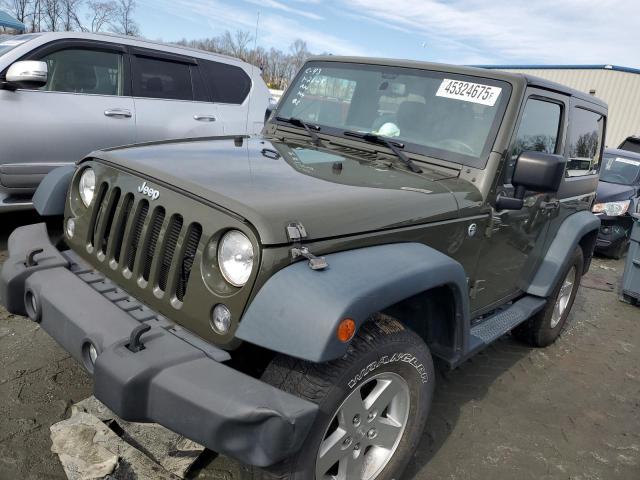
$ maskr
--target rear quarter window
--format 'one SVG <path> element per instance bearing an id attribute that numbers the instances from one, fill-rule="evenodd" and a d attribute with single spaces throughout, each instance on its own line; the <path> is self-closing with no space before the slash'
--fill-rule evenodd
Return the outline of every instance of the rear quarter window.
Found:
<path id="1" fill-rule="evenodd" d="M 204 60 L 199 61 L 212 101 L 217 103 L 242 104 L 249 94 L 251 87 L 251 79 L 243 69 L 236 66 L 223 63 Z"/>

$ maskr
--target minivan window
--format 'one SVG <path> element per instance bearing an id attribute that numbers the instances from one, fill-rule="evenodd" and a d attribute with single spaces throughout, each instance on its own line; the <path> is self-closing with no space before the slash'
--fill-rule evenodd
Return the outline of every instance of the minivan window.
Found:
<path id="1" fill-rule="evenodd" d="M 18 46 L 23 44 L 32 39 L 37 37 L 38 35 L 33 34 L 31 35 L 0 35 L 0 57 Z"/>
<path id="2" fill-rule="evenodd" d="M 602 146 L 602 140 L 604 129 L 604 116 L 599 114 L 576 106 L 572 119 L 569 140 L 569 158 L 567 166 L 567 176 L 572 177 L 597 173 L 601 156 Z"/>
<path id="3" fill-rule="evenodd" d="M 247 97 L 251 88 L 251 79 L 242 68 L 232 65 L 210 61 L 199 60 L 203 72 L 209 89 L 212 101 L 217 103 L 238 104 L 242 104 Z"/>
<path id="4" fill-rule="evenodd" d="M 186 64 L 165 60 L 143 57 L 135 57 L 133 73 L 133 92 L 134 96 L 151 98 L 181 100 L 193 100 L 194 98 L 191 77 L 190 66 Z"/>
<path id="5" fill-rule="evenodd" d="M 66 49 L 54 52 L 43 57 L 39 60 L 46 62 L 48 66 L 48 82 L 39 90 L 48 91 L 108 95 L 122 95 L 123 85 L 123 57 L 120 53 L 100 51 L 85 49 Z"/>
<path id="6" fill-rule="evenodd" d="M 504 184 L 510 184 L 517 157 L 524 151 L 534 151 L 554 154 L 557 148 L 562 109 L 560 104 L 535 98 L 529 98 L 526 103 L 518 130 L 510 150 L 510 157 L 505 168 Z"/>

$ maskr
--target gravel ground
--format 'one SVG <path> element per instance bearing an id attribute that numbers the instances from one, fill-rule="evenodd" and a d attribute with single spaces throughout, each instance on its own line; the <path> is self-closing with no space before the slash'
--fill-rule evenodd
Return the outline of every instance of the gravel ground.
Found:
<path id="1" fill-rule="evenodd" d="M 544 350 L 529 349 L 507 336 L 454 372 L 441 372 L 431 416 L 421 444 L 405 479 L 566 479 L 579 480 L 640 479 L 640 309 L 619 302 L 614 291 L 623 269 L 623 261 L 596 259 L 574 306 L 570 328 L 556 344 Z M 50 450 L 49 425 L 69 416 L 69 406 L 91 394 L 92 381 L 69 355 L 33 323 L 0 309 L 0 479 L 65 479 L 57 458 Z M 8 233 L 19 224 L 36 221 L 31 215 L 21 214 L 4 218 L 0 230 L 0 263 L 4 255 Z M 217 463 L 199 474 L 199 478 L 231 480 L 238 477 L 236 468 Z"/>

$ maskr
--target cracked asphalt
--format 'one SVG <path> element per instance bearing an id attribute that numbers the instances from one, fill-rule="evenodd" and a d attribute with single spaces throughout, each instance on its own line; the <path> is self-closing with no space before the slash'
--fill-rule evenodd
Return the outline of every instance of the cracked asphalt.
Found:
<path id="1" fill-rule="evenodd" d="M 494 480 L 529 479 L 554 479 L 581 480 L 640 479 L 640 308 L 621 303 L 615 291 L 623 270 L 623 262 L 597 258 L 576 299 L 568 331 L 553 346 L 541 350 L 529 348 L 506 336 L 455 371 L 440 373 L 433 409 L 421 443 L 404 479 Z M 92 380 L 65 352 L 34 323 L 0 309 L 0 479 L 65 479 L 57 457 L 50 450 L 49 425 L 68 417 L 70 405 L 91 394 Z M 4 257 L 8 233 L 19 224 L 39 221 L 33 214 L 17 214 L 3 217 L 0 227 L 0 263 Z M 217 461 L 197 473 L 198 478 L 231 480 L 237 478 L 239 469 L 228 462 Z M 50 225 L 59 235 L 58 220 L 51 220 Z"/>

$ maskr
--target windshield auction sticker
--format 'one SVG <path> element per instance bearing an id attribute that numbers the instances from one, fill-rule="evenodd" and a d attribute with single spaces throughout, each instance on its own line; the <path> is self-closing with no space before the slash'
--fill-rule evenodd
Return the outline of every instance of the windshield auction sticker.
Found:
<path id="1" fill-rule="evenodd" d="M 448 98 L 490 106 L 494 106 L 501 93 L 502 89 L 498 87 L 457 80 L 448 79 L 444 79 L 441 84 L 435 96 Z"/>

